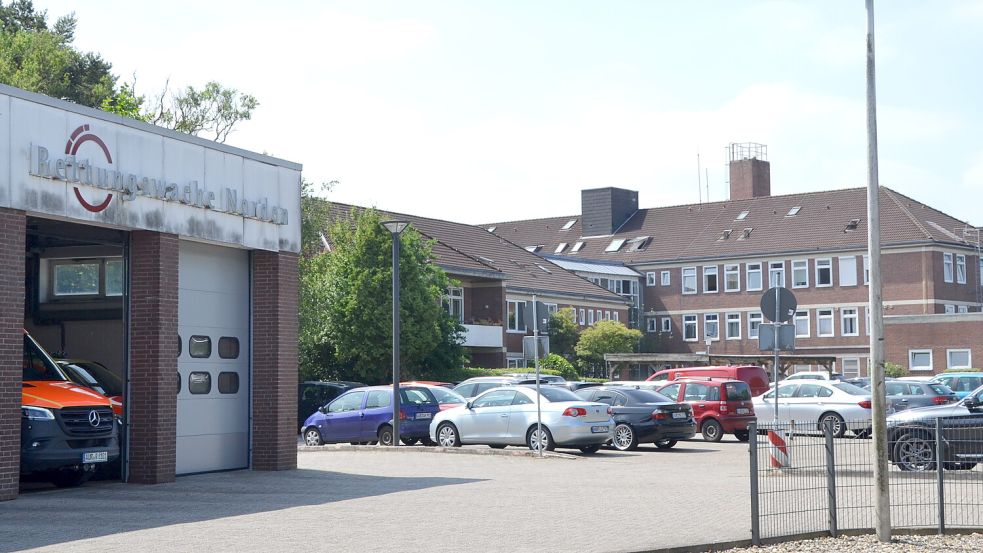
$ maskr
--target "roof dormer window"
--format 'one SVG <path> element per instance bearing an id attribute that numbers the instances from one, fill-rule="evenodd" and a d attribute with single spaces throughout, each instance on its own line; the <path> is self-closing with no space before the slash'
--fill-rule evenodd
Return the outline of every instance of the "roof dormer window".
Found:
<path id="1" fill-rule="evenodd" d="M 561 227 L 561 230 L 568 230 L 572 228 L 577 221 L 577 219 L 573 219 L 571 220 L 570 220 L 565 224 Z"/>
<path id="2" fill-rule="evenodd" d="M 626 241 L 626 239 L 620 238 L 616 238 L 605 248 L 605 252 L 617 252 L 623 245 Z"/>
<path id="3" fill-rule="evenodd" d="M 749 214 L 749 210 L 744 210 L 737 216 L 735 220 L 737 221 L 741 221 L 745 219 L 746 219 Z"/>
<path id="4" fill-rule="evenodd" d="M 555 248 L 554 253 L 562 253 L 565 249 L 567 245 L 567 243 L 561 243 Z"/>

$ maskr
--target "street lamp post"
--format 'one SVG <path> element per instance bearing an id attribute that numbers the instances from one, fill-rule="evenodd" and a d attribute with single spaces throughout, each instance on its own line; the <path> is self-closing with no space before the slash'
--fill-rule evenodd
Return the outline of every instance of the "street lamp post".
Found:
<path id="1" fill-rule="evenodd" d="M 400 234 L 408 226 L 408 222 L 393 220 L 380 223 L 392 234 L 392 292 L 393 300 L 392 323 L 392 343 L 393 411 L 393 423 L 392 446 L 397 447 L 400 440 L 400 397 L 399 393 L 400 373 L 399 359 L 400 343 L 400 282 L 399 267 L 400 245 Z"/>

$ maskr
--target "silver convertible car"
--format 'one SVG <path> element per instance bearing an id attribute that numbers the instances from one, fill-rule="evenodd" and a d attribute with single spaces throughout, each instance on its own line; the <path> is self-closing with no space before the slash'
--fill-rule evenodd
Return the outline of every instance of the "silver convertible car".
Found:
<path id="1" fill-rule="evenodd" d="M 494 448 L 503 448 L 509 445 L 525 445 L 534 450 L 552 450 L 556 447 L 576 448 L 586 453 L 593 453 L 613 437 L 614 424 L 609 405 L 585 401 L 567 389 L 553 386 L 540 386 L 542 429 L 541 434 L 537 429 L 536 391 L 534 386 L 518 385 L 488 390 L 463 406 L 444 411 L 435 416 L 430 425 L 430 437 L 442 447 L 456 447 L 466 444 L 486 444 Z"/>

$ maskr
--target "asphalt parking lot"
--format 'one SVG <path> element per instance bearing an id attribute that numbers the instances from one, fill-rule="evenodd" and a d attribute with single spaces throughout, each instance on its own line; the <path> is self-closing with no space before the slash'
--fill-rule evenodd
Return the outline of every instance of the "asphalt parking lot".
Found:
<path id="1" fill-rule="evenodd" d="M 112 551 L 157 550 L 268 551 L 272 550 L 393 551 L 636 551 L 700 543 L 744 539 L 749 536 L 747 445 L 727 437 L 722 443 L 682 442 L 671 450 L 659 450 L 650 445 L 631 453 L 605 449 L 590 457 L 569 449 L 569 458 L 458 454 L 328 446 L 299 453 L 299 470 L 273 473 L 243 471 L 180 477 L 174 484 L 143 486 L 95 482 L 74 490 L 40 489 L 22 494 L 17 501 L 0 503 L 0 551 Z"/>

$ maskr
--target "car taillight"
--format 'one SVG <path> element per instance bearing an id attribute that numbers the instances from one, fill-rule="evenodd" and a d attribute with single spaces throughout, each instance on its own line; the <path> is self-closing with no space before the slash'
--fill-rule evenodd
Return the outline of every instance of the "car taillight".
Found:
<path id="1" fill-rule="evenodd" d="M 722 402 L 721 401 L 719 410 L 722 413 L 728 412 L 728 406 L 726 402 Z"/>
<path id="2" fill-rule="evenodd" d="M 950 403 L 953 399 L 946 396 L 935 396 L 933 399 L 933 403 L 937 405 L 942 405 Z"/>
<path id="3" fill-rule="evenodd" d="M 568 416 L 573 417 L 586 416 L 587 412 L 586 409 L 578 407 L 570 407 L 565 409 L 561 416 Z"/>
<path id="4" fill-rule="evenodd" d="M 872 404 L 870 400 L 863 400 L 858 403 L 859 406 L 866 409 L 870 409 L 872 408 Z"/>
<path id="5" fill-rule="evenodd" d="M 399 415 L 400 421 L 407 420 L 407 417 L 408 418 L 405 412 L 406 411 L 400 410 Z"/>
<path id="6" fill-rule="evenodd" d="M 661 409 L 657 409 L 653 411 L 651 416 L 652 420 L 663 420 L 669 418 L 669 413 Z"/>

